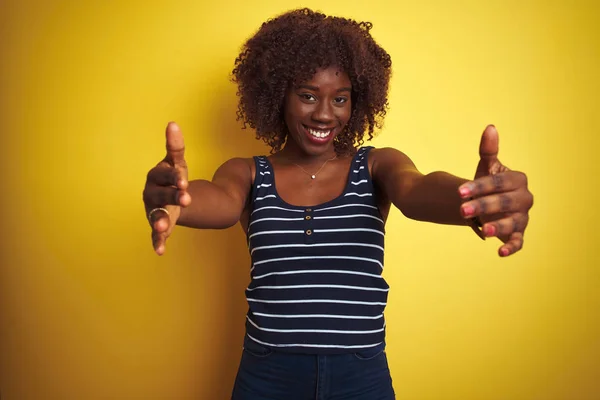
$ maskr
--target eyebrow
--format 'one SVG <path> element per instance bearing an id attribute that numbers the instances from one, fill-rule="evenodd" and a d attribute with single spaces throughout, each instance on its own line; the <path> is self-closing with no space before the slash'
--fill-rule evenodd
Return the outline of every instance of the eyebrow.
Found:
<path id="1" fill-rule="evenodd" d="M 302 89 L 300 88 L 311 90 L 317 92 L 319 91 L 319 88 L 315 86 L 308 85 L 302 84 L 304 85 L 299 85 L 298 84 L 297 89 Z M 346 92 L 350 92 L 352 91 L 351 87 L 344 87 L 337 90 L 338 93 L 348 91 Z"/>

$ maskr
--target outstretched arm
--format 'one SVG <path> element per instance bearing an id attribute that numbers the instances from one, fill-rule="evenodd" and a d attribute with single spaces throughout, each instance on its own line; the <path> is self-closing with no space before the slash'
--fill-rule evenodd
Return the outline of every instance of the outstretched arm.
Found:
<path id="1" fill-rule="evenodd" d="M 385 148 L 373 150 L 374 163 L 372 169 L 373 178 L 377 185 L 382 188 L 388 198 L 406 217 L 417 220 L 444 224 L 465 225 L 469 222 L 460 213 L 461 198 L 458 191 L 459 186 L 468 181 L 445 172 L 435 172 L 428 174 L 422 174 L 407 155 L 393 148 Z"/>
<path id="2" fill-rule="evenodd" d="M 436 172 L 425 175 L 418 171 L 413 162 L 404 154 L 394 149 L 387 148 L 373 151 L 374 162 L 372 169 L 373 178 L 396 207 L 406 216 L 412 219 L 444 224 L 463 225 L 471 225 L 476 218 L 483 224 L 481 232 L 486 236 L 498 236 L 505 244 L 498 249 L 501 256 L 507 256 L 521 249 L 523 242 L 523 234 L 529 220 L 528 212 L 533 203 L 533 197 L 527 187 L 527 179 L 524 173 L 509 170 L 498 159 L 498 134 L 495 127 L 489 125 L 483 133 L 480 145 L 480 158 L 474 180 L 463 179 L 444 172 Z"/>
<path id="3" fill-rule="evenodd" d="M 196 228 L 221 229 L 235 225 L 239 220 L 251 189 L 252 176 L 249 161 L 238 158 L 232 159 L 224 163 L 216 172 L 212 180 L 195 180 L 188 183 L 188 170 L 184 155 L 185 148 L 182 134 L 176 123 L 169 123 L 166 132 L 166 156 L 158 165 L 149 171 L 143 194 L 145 210 L 152 229 L 152 240 L 155 251 L 160 255 L 164 253 L 166 240 L 170 235 L 175 225 L 180 225 Z"/>
<path id="4" fill-rule="evenodd" d="M 251 171 L 248 162 L 241 158 L 235 158 L 227 161 L 217 169 L 211 181 L 201 179 L 189 181 L 188 193 L 194 201 L 188 206 L 182 209 L 180 217 L 177 221 L 177 225 L 201 229 L 221 229 L 228 228 L 238 223 L 251 189 Z"/>

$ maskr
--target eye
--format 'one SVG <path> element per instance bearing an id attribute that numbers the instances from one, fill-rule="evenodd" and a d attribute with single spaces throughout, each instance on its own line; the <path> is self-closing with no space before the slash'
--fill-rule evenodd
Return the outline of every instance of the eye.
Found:
<path id="1" fill-rule="evenodd" d="M 346 97 L 338 97 L 336 98 L 335 98 L 334 102 L 337 104 L 343 104 L 347 102 L 348 100 L 348 98 Z"/>
<path id="2" fill-rule="evenodd" d="M 302 100 L 309 102 L 313 102 L 316 101 L 316 97 L 313 95 L 309 93 L 303 93 L 299 94 L 299 96 Z"/>

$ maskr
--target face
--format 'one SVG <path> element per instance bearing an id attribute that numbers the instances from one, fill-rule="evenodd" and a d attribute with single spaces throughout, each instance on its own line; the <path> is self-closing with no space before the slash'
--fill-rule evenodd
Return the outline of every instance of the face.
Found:
<path id="1" fill-rule="evenodd" d="M 334 137 L 342 132 L 351 117 L 351 83 L 347 74 L 334 67 L 325 68 L 318 70 L 312 79 L 289 89 L 286 95 L 285 108 L 285 120 L 289 133 L 286 145 L 286 151 L 295 150 L 309 156 L 316 156 L 334 153 L 333 141 Z"/>

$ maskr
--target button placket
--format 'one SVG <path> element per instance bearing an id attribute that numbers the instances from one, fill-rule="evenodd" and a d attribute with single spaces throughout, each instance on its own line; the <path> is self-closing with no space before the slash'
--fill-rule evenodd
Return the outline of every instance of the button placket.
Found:
<path id="1" fill-rule="evenodd" d="M 314 240 L 312 239 L 314 234 L 312 221 L 313 221 L 312 213 L 312 209 L 307 207 L 304 211 L 304 226 L 305 238 L 305 242 L 313 242 Z"/>

